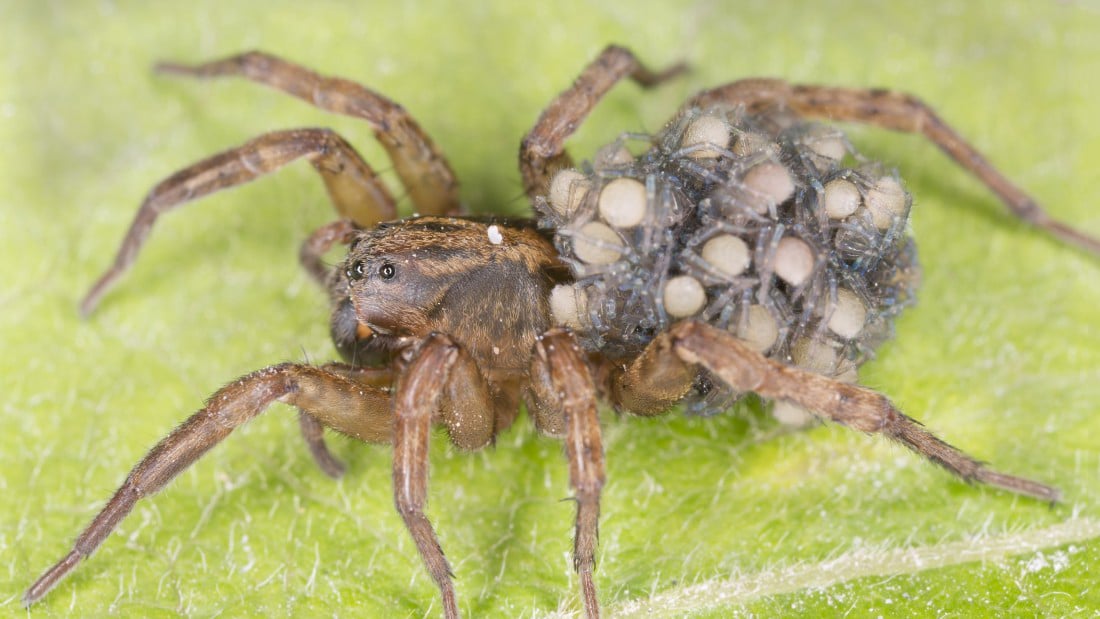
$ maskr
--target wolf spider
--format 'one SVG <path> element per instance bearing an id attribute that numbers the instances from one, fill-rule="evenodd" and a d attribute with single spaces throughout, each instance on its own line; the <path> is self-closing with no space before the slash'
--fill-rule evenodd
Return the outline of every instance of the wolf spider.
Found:
<path id="1" fill-rule="evenodd" d="M 278 401 L 298 407 L 301 431 L 316 462 L 328 476 L 340 477 L 344 466 L 330 454 L 321 436 L 324 427 L 366 442 L 393 444 L 393 489 L 396 506 L 438 588 L 447 618 L 459 616 L 451 570 L 424 510 L 427 496 L 429 442 L 433 423 L 445 427 L 453 444 L 466 451 L 486 447 L 514 421 L 523 402 L 540 432 L 563 439 L 576 505 L 574 567 L 579 575 L 586 615 L 596 617 L 599 609 L 593 576 L 600 496 L 606 478 L 596 399 L 602 398 L 618 410 L 647 415 L 665 413 L 709 381 L 731 391 L 799 405 L 822 417 L 864 432 L 885 434 L 961 478 L 1052 502 L 1060 497 L 1056 488 L 993 470 L 934 436 L 876 392 L 762 353 L 731 332 L 700 319 L 669 320 L 641 349 L 624 356 L 582 343 L 551 311 L 551 290 L 578 277 L 560 257 L 551 230 L 539 229 L 535 221 L 462 217 L 456 178 L 440 150 L 400 105 L 352 81 L 325 77 L 269 54 L 252 52 L 197 66 L 161 64 L 159 71 L 194 77 L 242 77 L 298 97 L 321 109 L 366 120 L 388 154 L 419 216 L 395 222 L 395 198 L 348 142 L 328 129 L 306 128 L 271 132 L 179 171 L 156 185 L 144 200 L 112 264 L 81 302 L 86 316 L 131 265 L 160 214 L 203 196 L 257 179 L 301 158 L 309 161 L 321 177 L 341 219 L 316 231 L 303 243 L 300 259 L 307 272 L 327 289 L 332 301 L 331 334 L 344 362 L 319 365 L 283 363 L 246 375 L 215 392 L 202 408 L 160 442 L 137 465 L 66 555 L 26 590 L 24 604 L 37 602 L 107 538 L 140 498 L 156 492 L 234 430 Z M 683 109 L 733 108 L 750 112 L 780 107 L 795 115 L 865 123 L 924 135 L 993 190 L 1018 217 L 1092 253 L 1100 253 L 1100 242 L 1053 220 L 915 97 L 890 91 L 790 85 L 778 80 L 757 79 L 737 81 L 696 95 Z M 627 49 L 610 46 L 541 115 L 520 146 L 520 167 L 527 196 L 538 203 L 558 172 L 574 166 L 563 144 L 607 91 L 624 77 L 649 88 L 681 72 L 680 65 L 661 72 L 648 71 Z M 348 245 L 347 259 L 337 267 L 326 266 L 321 257 L 339 243 Z"/>

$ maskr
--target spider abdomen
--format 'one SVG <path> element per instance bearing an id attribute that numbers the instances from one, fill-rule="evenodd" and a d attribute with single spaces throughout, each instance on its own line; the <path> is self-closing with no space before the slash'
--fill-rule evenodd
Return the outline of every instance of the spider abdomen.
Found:
<path id="1" fill-rule="evenodd" d="M 861 157 L 837 129 L 802 121 L 780 109 L 750 114 L 741 108 L 688 109 L 656 136 L 627 134 L 599 151 L 594 161 L 578 170 L 562 170 L 552 180 L 549 195 L 536 201 L 543 223 L 557 230 L 556 243 L 563 260 L 571 267 L 577 281 L 554 289 L 552 304 L 556 320 L 574 328 L 587 348 L 613 358 L 632 358 L 673 322 L 691 317 L 731 331 L 771 358 L 836 377 L 854 378 L 856 367 L 871 357 L 875 348 L 891 336 L 893 318 L 911 302 L 920 276 L 913 243 L 906 230 L 912 200 L 893 171 Z M 694 395 L 694 409 L 707 413 L 725 407 L 736 394 L 720 394 L 703 385 Z M 647 148 L 637 156 L 627 147 L 641 143 Z"/>

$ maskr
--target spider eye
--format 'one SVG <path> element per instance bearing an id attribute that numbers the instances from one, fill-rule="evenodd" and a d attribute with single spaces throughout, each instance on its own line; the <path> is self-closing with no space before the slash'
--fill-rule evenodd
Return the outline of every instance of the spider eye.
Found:
<path id="1" fill-rule="evenodd" d="M 365 273 L 364 264 L 362 260 L 354 262 L 351 266 L 347 268 L 346 273 L 348 279 L 356 281 L 362 279 Z"/>
<path id="2" fill-rule="evenodd" d="M 396 274 L 396 270 L 395 266 L 391 263 L 385 263 L 379 268 L 379 273 L 380 277 L 384 280 L 390 280 L 394 278 Z"/>

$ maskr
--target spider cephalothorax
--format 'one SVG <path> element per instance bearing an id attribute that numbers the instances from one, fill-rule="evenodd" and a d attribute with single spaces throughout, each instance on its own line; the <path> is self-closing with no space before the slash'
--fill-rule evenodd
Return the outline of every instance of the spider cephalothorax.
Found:
<path id="1" fill-rule="evenodd" d="M 320 468 L 333 477 L 344 472 L 322 441 L 323 427 L 372 443 L 392 444 L 395 504 L 439 590 L 447 617 L 459 615 L 451 570 L 425 512 L 431 425 L 441 425 L 459 448 L 483 448 L 513 422 L 522 402 L 541 433 L 562 437 L 577 508 L 574 557 L 588 617 L 599 615 L 594 570 L 600 496 L 605 476 L 597 395 L 622 412 L 659 415 L 684 402 L 712 413 L 746 392 L 803 409 L 858 430 L 886 435 L 959 476 L 1048 501 L 1058 500 L 1056 488 L 997 472 L 943 442 L 897 410 L 884 396 L 846 381 L 890 331 L 891 318 L 910 300 L 919 275 L 906 225 L 911 199 L 893 173 L 856 155 L 841 134 L 797 118 L 822 115 L 924 134 L 996 192 L 1017 216 L 1095 254 L 1099 242 L 1053 220 L 920 102 L 904 93 L 791 85 L 775 80 L 745 80 L 701 92 L 655 137 L 632 135 L 603 149 L 592 163 L 575 168 L 563 145 L 600 98 L 623 77 L 649 87 L 679 72 L 652 73 L 623 48 L 609 47 L 545 110 L 521 145 L 520 166 L 526 193 L 540 212 L 542 230 L 532 221 L 461 218 L 455 177 L 441 152 L 400 106 L 367 88 L 255 52 L 193 67 L 163 64 L 161 70 L 196 76 L 239 75 L 370 123 L 418 211 L 426 215 L 393 223 L 396 202 L 368 165 L 343 138 L 324 128 L 275 131 L 188 167 L 158 184 L 144 201 L 111 267 L 92 288 L 80 307 L 87 314 L 132 263 L 159 214 L 195 198 L 258 178 L 300 157 L 309 160 L 324 181 L 341 219 L 314 232 L 302 247 L 301 262 L 332 299 L 332 338 L 345 363 L 276 365 L 242 377 L 213 394 L 205 405 L 146 454 L 65 556 L 27 590 L 24 603 L 38 600 L 99 546 L 141 498 L 153 494 L 222 439 L 276 401 L 297 406 L 303 435 Z M 321 257 L 336 244 L 351 245 L 345 261 L 329 268 Z M 639 154 L 623 147 L 641 141 Z"/>
<path id="2" fill-rule="evenodd" d="M 537 335 L 551 328 L 547 296 L 554 282 L 565 273 L 548 238 L 526 222 L 482 221 L 435 217 L 422 217 L 380 226 L 360 234 L 352 243 L 343 272 L 349 283 L 349 294 L 358 322 L 381 336 L 395 338 L 422 338 L 433 332 L 455 334 L 452 338 L 476 359 L 483 369 L 525 370 L 529 351 Z"/>

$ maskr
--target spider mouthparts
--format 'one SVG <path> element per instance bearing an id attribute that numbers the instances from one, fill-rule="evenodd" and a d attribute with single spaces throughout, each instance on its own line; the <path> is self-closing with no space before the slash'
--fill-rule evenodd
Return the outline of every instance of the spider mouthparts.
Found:
<path id="1" fill-rule="evenodd" d="M 382 328 L 372 323 L 362 323 L 372 331 L 377 334 L 385 336 L 392 336 L 393 332 L 388 329 Z"/>

